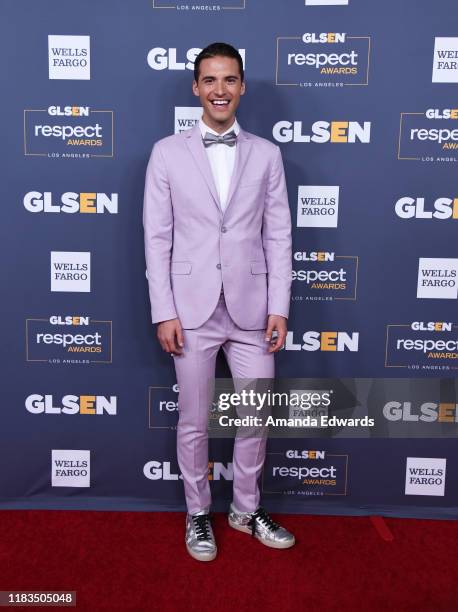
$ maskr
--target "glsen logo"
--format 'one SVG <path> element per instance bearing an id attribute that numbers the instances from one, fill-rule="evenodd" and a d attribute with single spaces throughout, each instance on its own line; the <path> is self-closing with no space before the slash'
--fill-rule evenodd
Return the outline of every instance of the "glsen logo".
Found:
<path id="1" fill-rule="evenodd" d="M 425 402 L 416 407 L 412 407 L 412 402 L 408 401 L 401 402 L 399 401 L 389 401 L 383 407 L 383 415 L 389 422 L 400 422 L 398 421 L 418 423 L 420 422 L 427 423 L 431 423 L 435 422 L 442 423 L 458 423 L 458 404 L 447 403 Z"/>
<path id="2" fill-rule="evenodd" d="M 53 158 L 71 158 L 114 157 L 113 135 L 114 129 L 114 121 L 113 110 L 94 110 L 87 106 L 51 106 L 46 109 L 24 109 L 24 154 L 30 156 L 45 156 Z"/>
<path id="3" fill-rule="evenodd" d="M 294 267 L 292 274 L 293 284 L 293 293 L 292 300 L 296 301 L 309 300 L 317 301 L 338 299 L 345 300 L 355 300 L 358 270 L 358 256 L 337 255 L 333 252 L 305 252 L 299 251 L 294 253 L 293 258 L 294 262 L 299 262 Z"/>
<path id="4" fill-rule="evenodd" d="M 298 192 L 297 215 L 297 227 L 337 227 L 338 223 L 339 195 L 339 186 L 310 186 L 298 185 Z"/>
<path id="5" fill-rule="evenodd" d="M 317 450 L 310 451 L 299 449 L 290 449 L 285 452 L 267 452 L 262 477 L 262 493 L 267 494 L 301 495 L 312 496 L 335 495 L 347 495 L 348 455 L 339 455 Z"/>
<path id="6" fill-rule="evenodd" d="M 48 45 L 49 79 L 86 80 L 90 80 L 90 36 L 58 35 L 48 35 Z"/>
<path id="7" fill-rule="evenodd" d="M 398 145 L 398 160 L 412 160 L 434 162 L 457 162 L 458 156 L 452 154 L 458 148 L 458 124 L 453 123 L 458 119 L 458 108 L 448 108 L 440 109 L 430 108 L 423 113 L 419 112 L 402 112 L 400 116 L 400 123 Z"/>
<path id="8" fill-rule="evenodd" d="M 47 362 L 51 364 L 75 364 L 112 363 L 112 321 L 104 321 L 92 319 L 88 316 L 65 316 L 53 315 L 47 319 L 35 318 L 26 318 L 26 361 L 31 362 Z"/>
<path id="9" fill-rule="evenodd" d="M 432 79 L 432 83 L 458 83 L 458 37 L 435 37 Z"/>
<path id="10" fill-rule="evenodd" d="M 312 124 L 310 129 L 312 134 L 303 134 L 303 125 L 301 121 L 296 121 L 292 122 L 284 120 L 285 121 L 278 121 L 273 127 L 272 133 L 275 140 L 281 143 L 295 142 L 302 143 L 315 143 L 319 144 L 328 143 L 334 144 L 341 143 L 370 143 L 371 126 L 371 122 L 366 121 L 361 124 L 355 121 L 317 121 Z"/>
<path id="11" fill-rule="evenodd" d="M 446 458 L 429 458 L 407 457 L 406 466 L 405 495 L 444 496 L 445 492 L 446 462 Z"/>
<path id="12" fill-rule="evenodd" d="M 417 322 L 407 324 L 388 324 L 386 330 L 386 348 L 385 367 L 407 368 L 417 370 L 448 370 L 458 368 L 458 326 L 450 322 L 431 321 L 427 322 Z"/>
<path id="13" fill-rule="evenodd" d="M 64 487 L 90 487 L 90 450 L 52 449 L 52 455 L 51 459 L 52 463 L 51 482 L 53 487 L 61 486 Z"/>
<path id="14" fill-rule="evenodd" d="M 417 289 L 417 298 L 446 299 L 457 299 L 458 295 L 458 259 L 448 258 L 419 258 Z"/>
<path id="15" fill-rule="evenodd" d="M 51 252 L 51 292 L 90 292 L 90 278 L 91 274 L 90 261 L 90 252 Z"/>
<path id="16" fill-rule="evenodd" d="M 425 204 L 425 198 L 421 197 L 414 198 L 407 196 L 398 199 L 395 204 L 395 211 L 397 216 L 403 219 L 437 219 L 441 220 L 448 219 L 458 219 L 458 198 L 441 197 L 437 199 L 430 205 Z"/>
<path id="17" fill-rule="evenodd" d="M 340 5 L 347 5 L 349 4 L 349 0 L 305 0 L 305 5 L 308 6 L 320 6 L 325 5 L 323 6 Z"/>
<path id="18" fill-rule="evenodd" d="M 175 107 L 175 134 L 177 134 L 187 130 L 195 126 L 199 121 L 202 116 L 203 111 L 202 107 Z"/>
<path id="19" fill-rule="evenodd" d="M 25 399 L 25 406 L 28 412 L 35 414 L 68 414 L 105 415 L 117 415 L 117 396 L 111 396 L 81 395 L 83 396 L 69 395 L 63 396 L 59 404 L 55 406 L 53 396 L 49 395 L 31 394 Z"/>
<path id="20" fill-rule="evenodd" d="M 153 460 L 146 463 L 143 469 L 144 476 L 150 480 L 178 481 L 183 476 L 177 471 L 172 470 L 170 462 L 166 461 L 162 462 Z M 219 462 L 212 462 L 210 461 L 208 465 L 208 480 L 213 481 L 218 481 L 220 480 L 233 481 L 233 464 L 229 462 L 226 464 Z"/>
<path id="21" fill-rule="evenodd" d="M 185 54 L 186 61 L 178 61 L 177 57 L 178 53 L 177 48 L 170 48 L 154 47 L 148 53 L 147 58 L 147 62 L 150 68 L 157 71 L 166 70 L 194 70 L 194 63 L 197 56 L 202 49 L 200 48 L 189 48 Z M 242 58 L 245 67 L 245 49 L 239 49 L 239 52 Z"/>
<path id="22" fill-rule="evenodd" d="M 52 192 L 48 192 L 30 191 L 24 195 L 23 203 L 26 210 L 30 212 L 58 213 L 62 212 L 67 213 L 75 213 L 100 214 L 107 212 L 113 214 L 118 214 L 118 194 L 114 193 L 108 194 L 104 193 L 88 192 L 81 193 L 71 192 L 66 192 L 60 195 L 58 204 L 53 203 L 53 196 Z"/>
<path id="23" fill-rule="evenodd" d="M 281 36 L 277 38 L 276 85 L 283 85 L 307 87 L 342 87 L 346 85 L 368 85 L 370 56 L 370 36 L 351 36 L 346 33 L 306 33 L 300 36 Z"/>
<path id="24" fill-rule="evenodd" d="M 345 332 L 329 331 L 307 331 L 302 334 L 302 343 L 294 343 L 293 331 L 288 331 L 284 347 L 285 350 L 296 351 L 304 350 L 305 351 L 343 352 L 344 351 L 357 352 L 359 344 L 359 332 L 353 332 L 349 333 Z"/>
<path id="25" fill-rule="evenodd" d="M 207 12 L 213 12 L 227 9 L 238 10 L 242 10 L 246 8 L 246 0 L 215 0 L 210 3 L 206 3 L 201 0 L 185 0 L 184 2 L 181 0 L 152 0 L 154 9 L 174 9 L 182 11 Z"/>
<path id="26" fill-rule="evenodd" d="M 325 459 L 326 451 L 308 450 L 287 450 L 285 454 L 287 458 L 294 459 Z"/>

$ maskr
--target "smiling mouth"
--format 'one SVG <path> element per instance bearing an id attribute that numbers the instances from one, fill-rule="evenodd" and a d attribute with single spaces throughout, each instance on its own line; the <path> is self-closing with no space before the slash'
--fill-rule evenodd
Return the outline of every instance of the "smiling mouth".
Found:
<path id="1" fill-rule="evenodd" d="M 224 108 L 228 106 L 230 102 L 229 100 L 210 100 L 211 104 L 215 107 L 219 107 Z"/>

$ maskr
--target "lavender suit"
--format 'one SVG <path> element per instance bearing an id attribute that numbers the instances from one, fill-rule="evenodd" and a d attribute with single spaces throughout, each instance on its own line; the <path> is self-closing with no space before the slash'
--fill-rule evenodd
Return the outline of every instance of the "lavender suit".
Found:
<path id="1" fill-rule="evenodd" d="M 211 399 L 217 351 L 222 347 L 234 378 L 274 378 L 274 355 L 268 352 L 264 338 L 268 314 L 288 317 L 292 272 L 291 219 L 280 147 L 241 129 L 237 141 L 235 165 L 230 184 L 226 208 L 222 211 L 211 169 L 198 126 L 191 130 L 162 139 L 154 145 L 146 172 L 143 219 L 145 234 L 145 248 L 152 319 L 154 323 L 179 317 L 184 333 L 184 354 L 174 358 L 179 390 L 179 420 L 177 434 L 177 456 L 184 483 L 188 512 L 194 513 L 210 505 L 211 500 L 208 479 L 208 410 Z M 234 446 L 234 505 L 241 511 L 254 511 L 259 504 L 258 480 L 265 458 L 265 436 L 236 438 Z"/>

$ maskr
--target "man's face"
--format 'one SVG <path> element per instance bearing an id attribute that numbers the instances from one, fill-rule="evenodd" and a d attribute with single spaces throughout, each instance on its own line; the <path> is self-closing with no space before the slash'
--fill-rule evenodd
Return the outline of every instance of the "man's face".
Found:
<path id="1" fill-rule="evenodd" d="M 204 59 L 200 64 L 199 82 L 193 81 L 193 93 L 200 98 L 203 109 L 203 120 L 211 127 L 217 131 L 223 131 L 232 125 L 241 96 L 245 91 L 245 85 L 242 81 L 237 60 L 233 58 L 221 56 Z"/>

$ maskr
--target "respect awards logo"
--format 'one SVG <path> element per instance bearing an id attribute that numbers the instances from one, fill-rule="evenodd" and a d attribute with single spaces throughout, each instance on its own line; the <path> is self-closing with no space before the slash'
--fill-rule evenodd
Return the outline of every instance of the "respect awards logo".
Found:
<path id="1" fill-rule="evenodd" d="M 176 430 L 177 426 L 179 409 L 178 404 L 179 385 L 175 384 L 170 386 L 150 386 L 148 389 L 148 414 L 147 419 L 148 425 L 148 429 L 157 430 L 169 429 L 170 430 Z M 211 421 L 218 409 L 216 401 L 212 401 L 209 407 L 209 421 Z"/>
<path id="2" fill-rule="evenodd" d="M 295 36 L 278 36 L 276 43 L 277 48 L 276 59 L 276 86 L 324 87 L 342 87 L 346 85 L 367 86 L 369 81 L 369 75 L 371 40 L 370 36 L 352 36 L 346 33 L 328 33 L 306 33 Z"/>
<path id="3" fill-rule="evenodd" d="M 293 270 L 292 274 L 293 284 L 292 301 L 311 300 L 315 301 L 338 300 L 356 300 L 357 282 L 359 260 L 358 256 L 351 256 L 337 255 L 333 252 L 319 251 L 304 252 L 298 251 L 293 254 Z"/>
<path id="4" fill-rule="evenodd" d="M 153 9 L 173 9 L 182 11 L 205 12 L 225 10 L 245 10 L 247 0 L 215 0 L 210 3 L 203 2 L 202 0 L 152 0 Z"/>
<path id="5" fill-rule="evenodd" d="M 338 495 L 343 496 L 347 495 L 349 454 L 332 454 L 322 450 L 291 449 L 284 452 L 267 452 L 262 475 L 262 494 L 275 494 L 295 496 L 315 496 Z"/>
<path id="6" fill-rule="evenodd" d="M 75 158 L 114 157 L 114 114 L 112 110 L 96 110 L 86 106 L 50 106 L 45 109 L 25 109 L 23 121 L 24 137 L 24 156 L 46 156 L 52 158 Z"/>
<path id="7" fill-rule="evenodd" d="M 148 389 L 148 429 L 169 429 L 176 430 L 178 418 L 178 396 L 179 388 L 177 383 L 171 386 L 150 386 Z"/>
<path id="8" fill-rule="evenodd" d="M 112 320 L 99 320 L 93 319 L 88 316 L 74 315 L 54 315 L 47 318 L 26 318 L 26 362 L 46 362 L 52 364 L 75 364 L 112 363 Z"/>
<path id="9" fill-rule="evenodd" d="M 400 117 L 398 148 L 398 160 L 412 160 L 426 162 L 458 162 L 458 108 L 447 108 L 441 109 L 431 108 L 423 112 L 401 112 Z"/>
<path id="10" fill-rule="evenodd" d="M 386 329 L 386 343 L 385 368 L 406 368 L 416 370 L 449 370 L 458 369 L 458 325 L 451 322 L 441 321 L 417 321 L 407 324 L 387 324 Z"/>

